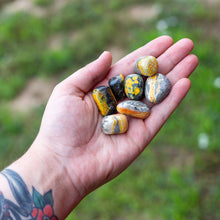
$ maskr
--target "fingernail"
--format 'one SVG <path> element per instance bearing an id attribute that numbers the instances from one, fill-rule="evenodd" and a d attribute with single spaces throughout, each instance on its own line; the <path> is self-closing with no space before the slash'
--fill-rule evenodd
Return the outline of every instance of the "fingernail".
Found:
<path id="1" fill-rule="evenodd" d="M 102 54 L 98 57 L 100 58 L 105 54 L 109 52 L 107 51 L 106 51 L 102 52 Z"/>

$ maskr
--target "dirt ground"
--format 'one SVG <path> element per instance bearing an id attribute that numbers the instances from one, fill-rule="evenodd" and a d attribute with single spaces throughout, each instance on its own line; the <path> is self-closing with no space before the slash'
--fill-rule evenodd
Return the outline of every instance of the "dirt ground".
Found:
<path id="1" fill-rule="evenodd" d="M 36 107 L 46 103 L 48 101 L 49 97 L 52 92 L 54 87 L 57 83 L 57 80 L 56 80 L 52 78 L 50 80 L 46 80 L 41 78 L 33 78 L 28 82 L 26 86 L 23 90 L 15 99 L 11 101 L 10 105 L 12 110 L 22 112 L 26 112 Z"/>

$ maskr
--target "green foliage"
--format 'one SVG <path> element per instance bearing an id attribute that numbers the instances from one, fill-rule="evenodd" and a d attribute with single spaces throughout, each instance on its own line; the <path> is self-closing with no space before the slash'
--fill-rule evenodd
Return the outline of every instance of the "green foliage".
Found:
<path id="1" fill-rule="evenodd" d="M 7 166 L 16 159 L 24 153 L 33 141 L 36 135 L 40 125 L 40 118 L 43 112 L 43 108 L 39 108 L 32 112 L 27 115 L 16 114 L 16 113 L 9 110 L 8 106 L 2 104 L 0 110 L 0 166 L 0 170 Z"/>
<path id="2" fill-rule="evenodd" d="M 34 3 L 38 6 L 45 7 L 53 4 L 51 3 L 54 3 L 54 0 L 35 0 Z"/>
<path id="3" fill-rule="evenodd" d="M 73 1 L 64 6 L 62 10 L 58 12 L 56 16 L 52 21 L 52 27 L 55 31 L 70 30 L 74 30 L 80 28 L 81 28 L 86 25 L 88 26 L 92 23 L 99 22 L 102 18 L 102 9 L 100 10 L 98 6 L 93 4 L 91 1 L 87 1 L 83 4 L 79 1 Z"/>
<path id="4" fill-rule="evenodd" d="M 0 81 L 0 99 L 9 99 L 13 97 L 25 84 L 25 82 L 29 77 L 34 75 L 38 66 L 41 53 L 41 49 L 43 48 L 47 33 L 45 28 L 45 24 L 43 18 L 42 20 L 26 13 L 18 13 L 10 15 L 0 17 L 0 46 L 1 50 L 0 55 L 0 72 L 1 76 Z"/>
<path id="5" fill-rule="evenodd" d="M 15 50 L 24 45 L 31 44 L 36 46 L 36 44 L 45 39 L 46 35 L 46 32 L 44 20 L 33 16 L 27 13 L 21 12 L 20 13 L 16 13 L 11 15 L 2 15 L 0 18 L 0 33 L 1 31 L 0 39 L 0 43 L 1 47 L 5 48 L 15 49 Z"/>
<path id="6" fill-rule="evenodd" d="M 62 50 L 50 50 L 46 51 L 43 53 L 41 69 L 45 74 L 52 74 L 61 71 L 71 64 L 71 55 L 69 50 L 65 50 L 60 49 Z"/>
<path id="7" fill-rule="evenodd" d="M 16 117 L 10 114 L 6 108 L 1 108 L 0 117 L 0 125 L 1 133 L 0 133 L 2 138 L 1 139 L 5 136 L 3 135 L 13 134 L 17 134 L 21 132 L 22 132 L 22 124 L 18 117 Z"/>
<path id="8" fill-rule="evenodd" d="M 107 184 L 90 195 L 79 206 L 73 213 L 74 217 L 68 219 L 109 219 L 122 218 L 126 216 L 126 219 L 178 219 L 199 219 L 199 199 L 200 189 L 198 185 L 192 184 L 196 182 L 193 172 L 192 167 L 187 167 L 180 170 L 176 168 L 172 167 L 172 163 L 159 167 L 158 164 L 160 164 L 158 157 L 157 151 L 148 149 L 132 166 L 115 180 Z M 172 160 L 176 158 L 168 158 Z"/>
<path id="9" fill-rule="evenodd" d="M 5 162 L 11 161 L 10 160 L 11 154 L 13 155 L 14 148 L 12 147 L 15 143 L 13 143 L 19 135 L 21 135 L 22 132 L 24 132 L 21 119 L 18 117 L 14 116 L 9 112 L 7 108 L 2 108 L 4 107 L 0 108 L 0 154 L 1 167 L 6 165 Z"/>

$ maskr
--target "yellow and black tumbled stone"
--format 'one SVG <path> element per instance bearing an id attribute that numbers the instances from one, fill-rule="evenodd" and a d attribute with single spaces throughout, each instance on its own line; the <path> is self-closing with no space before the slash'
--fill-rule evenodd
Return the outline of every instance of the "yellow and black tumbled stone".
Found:
<path id="1" fill-rule="evenodd" d="M 140 57 L 140 58 L 136 60 L 135 67 L 135 72 L 144 76 L 152 76 L 157 73 L 158 69 L 158 63 L 156 58 L 152 56 L 146 56 L 144 57 Z"/>
<path id="2" fill-rule="evenodd" d="M 121 74 L 120 74 L 110 79 L 108 83 L 117 101 L 119 101 L 125 99 L 126 97 L 124 90 L 124 76 Z"/>
<path id="3" fill-rule="evenodd" d="M 104 116 L 116 113 L 117 112 L 116 108 L 117 104 L 117 102 L 110 88 L 111 87 L 103 86 L 99 86 L 93 90 L 93 98 L 101 114 L 102 115 Z"/>
<path id="4" fill-rule="evenodd" d="M 112 114 L 114 115 L 109 115 L 103 118 L 102 123 L 102 127 L 103 133 L 108 134 L 119 134 L 124 133 L 126 132 L 128 128 L 128 124 L 127 117 L 125 115 L 121 114 Z"/>
<path id="5" fill-rule="evenodd" d="M 127 100 L 122 102 L 117 105 L 117 110 L 119 113 L 127 115 L 133 117 L 137 118 L 144 119 L 149 116 L 150 112 L 150 110 L 148 106 L 144 103 L 140 101 L 132 100 Z"/>
<path id="6" fill-rule="evenodd" d="M 138 100 L 142 98 L 143 98 L 144 88 L 144 82 L 143 77 L 137 74 L 129 74 L 125 79 L 124 88 L 125 86 L 125 93 L 128 98 L 132 100 Z"/>
<path id="7" fill-rule="evenodd" d="M 148 101 L 149 102 L 153 104 L 157 104 L 161 102 L 169 93 L 171 89 L 172 86 L 170 81 L 169 80 L 165 75 L 159 73 L 151 77 L 148 77 L 145 84 L 145 96 Z"/>

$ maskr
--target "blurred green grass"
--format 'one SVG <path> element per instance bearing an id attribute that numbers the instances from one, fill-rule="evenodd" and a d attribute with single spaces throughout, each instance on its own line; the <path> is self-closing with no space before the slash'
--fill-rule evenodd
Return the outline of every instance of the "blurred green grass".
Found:
<path id="1" fill-rule="evenodd" d="M 48 15 L 43 17 L 37 16 L 30 12 L 20 12 L 9 14 L 0 11 L 0 165 L 2 169 L 27 150 L 37 133 L 43 112 L 44 105 L 23 114 L 11 110 L 8 105 L 26 85 L 29 79 L 37 76 L 49 79 L 55 77 L 61 80 L 74 71 L 94 59 L 104 50 L 113 46 L 123 49 L 127 53 L 145 44 L 156 37 L 165 34 L 172 36 L 175 42 L 184 37 L 191 38 L 195 44 L 194 53 L 199 57 L 200 63 L 198 68 L 190 78 L 192 83 L 192 88 L 184 101 L 171 117 L 161 131 L 143 154 L 122 174 L 117 178 L 89 195 L 80 204 L 68 218 L 69 220 L 86 219 L 157 219 L 205 219 L 220 219 L 220 148 L 219 143 L 220 125 L 220 92 L 214 83 L 219 75 L 220 63 L 220 44 L 218 27 L 219 13 L 220 6 L 207 11 L 207 6 L 199 1 L 187 0 L 162 0 L 154 1 L 134 0 L 121 0 L 103 1 L 99 0 L 69 1 L 58 11 L 51 10 L 54 0 L 34 0 L 34 4 L 44 10 L 48 11 Z M 151 19 L 134 20 L 129 12 L 137 5 L 143 7 L 152 6 L 159 14 Z M 57 49 L 49 46 L 54 36 L 59 36 L 60 41 Z M 205 134 L 206 140 L 204 145 L 199 145 L 200 134 Z"/>

